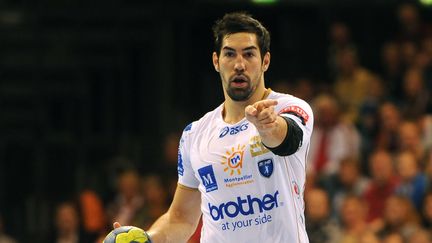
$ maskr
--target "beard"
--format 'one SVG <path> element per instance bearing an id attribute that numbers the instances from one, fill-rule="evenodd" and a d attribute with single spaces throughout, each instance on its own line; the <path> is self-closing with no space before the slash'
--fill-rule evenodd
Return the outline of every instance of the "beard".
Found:
<path id="1" fill-rule="evenodd" d="M 235 77 L 231 79 L 226 90 L 227 93 L 230 98 L 235 101 L 245 101 L 249 99 L 252 95 L 255 88 L 251 85 L 251 81 L 247 77 L 243 76 L 241 78 Z M 244 85 L 244 87 L 235 87 L 235 82 L 240 82 L 247 85 Z"/>

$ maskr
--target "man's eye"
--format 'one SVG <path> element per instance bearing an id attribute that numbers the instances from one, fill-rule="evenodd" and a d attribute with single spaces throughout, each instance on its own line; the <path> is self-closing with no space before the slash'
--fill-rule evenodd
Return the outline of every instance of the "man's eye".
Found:
<path id="1" fill-rule="evenodd" d="M 225 52 L 224 56 L 225 55 L 227 57 L 233 57 L 234 55 L 234 53 L 232 52 Z"/>
<path id="2" fill-rule="evenodd" d="M 245 53 L 245 56 L 248 57 L 253 57 L 254 55 L 254 53 L 250 52 Z"/>

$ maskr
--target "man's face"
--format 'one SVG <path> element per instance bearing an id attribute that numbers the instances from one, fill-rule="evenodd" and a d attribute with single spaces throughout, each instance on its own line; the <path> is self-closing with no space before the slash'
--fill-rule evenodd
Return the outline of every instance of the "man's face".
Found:
<path id="1" fill-rule="evenodd" d="M 220 55 L 213 53 L 213 63 L 215 68 L 220 74 L 224 90 L 233 101 L 245 101 L 249 99 L 255 91 L 259 83 L 263 81 L 263 73 L 267 70 L 270 60 L 270 54 L 266 53 L 262 59 L 255 34 L 241 32 L 225 36 L 222 43 Z"/>

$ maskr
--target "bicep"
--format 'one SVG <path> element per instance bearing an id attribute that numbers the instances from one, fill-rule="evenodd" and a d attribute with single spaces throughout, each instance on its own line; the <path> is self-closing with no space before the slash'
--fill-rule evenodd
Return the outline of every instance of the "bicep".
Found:
<path id="1" fill-rule="evenodd" d="M 178 184 L 174 196 L 173 200 L 169 209 L 168 214 L 171 220 L 175 221 L 179 221 L 193 225 L 197 225 L 201 215 L 201 211 L 200 207 L 201 203 L 201 194 L 199 190 L 194 188 L 190 188 L 180 184 Z"/>

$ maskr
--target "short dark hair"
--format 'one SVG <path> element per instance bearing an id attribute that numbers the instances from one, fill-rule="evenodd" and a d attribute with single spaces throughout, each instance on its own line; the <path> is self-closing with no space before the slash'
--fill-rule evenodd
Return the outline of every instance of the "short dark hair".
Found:
<path id="1" fill-rule="evenodd" d="M 228 35 L 241 32 L 252 33 L 256 34 L 257 39 L 260 51 L 262 57 L 266 53 L 270 51 L 270 35 L 268 31 L 259 21 L 255 19 L 249 14 L 245 12 L 234 12 L 225 14 L 223 18 L 216 21 L 213 27 L 215 50 L 219 57 L 221 49 L 223 40 L 226 35 Z"/>

